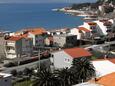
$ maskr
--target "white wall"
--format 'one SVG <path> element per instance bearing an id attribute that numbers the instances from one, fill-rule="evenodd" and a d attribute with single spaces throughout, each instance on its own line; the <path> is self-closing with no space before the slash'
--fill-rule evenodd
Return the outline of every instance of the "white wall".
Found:
<path id="1" fill-rule="evenodd" d="M 17 57 L 16 54 L 16 49 L 15 51 L 16 46 L 16 42 L 14 41 L 7 41 L 6 47 L 5 48 L 6 58 L 13 59 Z M 11 48 L 10 49 L 9 51 L 7 47 L 13 47 Z"/>
<path id="2" fill-rule="evenodd" d="M 77 35 L 77 39 L 81 39 L 81 33 L 78 32 L 80 31 L 76 28 L 72 28 L 71 30 L 70 28 L 70 33 L 67 33 L 73 35 Z"/>
<path id="3" fill-rule="evenodd" d="M 51 54 L 55 55 L 54 56 L 53 59 L 54 57 L 54 64 L 55 68 L 62 68 L 71 67 L 72 60 L 71 56 L 70 56 L 63 51 L 59 51 Z M 69 61 L 68 62 L 68 60 L 69 60 Z"/>
<path id="4" fill-rule="evenodd" d="M 103 34 L 101 35 L 107 35 L 107 31 L 106 33 L 107 29 L 106 26 L 104 26 L 102 22 L 98 21 L 95 21 L 99 27 L 99 28 L 102 32 Z"/>
<path id="5" fill-rule="evenodd" d="M 0 78 L 0 86 L 12 86 L 11 80 L 11 76 L 6 77 Z"/>
<path id="6" fill-rule="evenodd" d="M 32 38 L 33 42 L 34 47 L 35 45 L 35 35 L 34 35 L 30 33 L 28 33 L 28 37 L 31 38 Z"/>

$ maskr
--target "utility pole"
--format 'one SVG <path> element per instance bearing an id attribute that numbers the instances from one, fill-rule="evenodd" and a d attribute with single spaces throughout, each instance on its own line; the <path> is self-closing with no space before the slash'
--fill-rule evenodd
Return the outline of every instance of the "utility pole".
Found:
<path id="1" fill-rule="evenodd" d="M 39 66 L 39 73 L 40 71 L 40 49 L 38 49 L 38 54 Z"/>

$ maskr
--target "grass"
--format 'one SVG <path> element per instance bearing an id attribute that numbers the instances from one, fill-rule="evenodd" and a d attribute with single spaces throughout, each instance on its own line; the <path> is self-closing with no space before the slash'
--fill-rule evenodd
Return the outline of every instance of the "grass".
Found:
<path id="1" fill-rule="evenodd" d="M 25 80 L 27 81 L 18 82 L 12 86 L 31 86 L 32 82 L 29 80 Z"/>
<path id="2" fill-rule="evenodd" d="M 98 58 L 96 56 L 92 56 L 91 59 L 94 60 Z"/>

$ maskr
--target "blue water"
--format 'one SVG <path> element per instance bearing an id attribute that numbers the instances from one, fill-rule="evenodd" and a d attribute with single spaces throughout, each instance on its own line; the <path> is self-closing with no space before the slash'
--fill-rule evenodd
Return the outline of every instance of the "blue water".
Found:
<path id="1" fill-rule="evenodd" d="M 50 9 L 65 7 L 63 6 L 68 6 L 71 4 L 59 4 L 49 3 L 47 4 L 0 4 L 0 29 L 8 30 L 13 31 L 19 30 L 27 27 L 42 27 L 46 29 L 50 29 L 68 27 L 68 28 L 75 27 L 82 24 L 83 22 L 80 17 L 73 16 L 69 15 L 59 12 L 55 12 Z"/>

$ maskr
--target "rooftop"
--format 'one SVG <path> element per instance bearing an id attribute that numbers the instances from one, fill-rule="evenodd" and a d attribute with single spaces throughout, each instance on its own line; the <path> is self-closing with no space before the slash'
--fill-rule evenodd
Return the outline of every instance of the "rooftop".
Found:
<path id="1" fill-rule="evenodd" d="M 76 58 L 83 57 L 91 56 L 92 54 L 83 48 L 71 48 L 69 49 L 64 49 L 64 53 L 65 52 L 71 56 L 72 58 Z"/>
<path id="2" fill-rule="evenodd" d="M 92 61 L 92 62 L 94 66 L 96 71 L 97 71 L 97 77 L 101 77 L 111 73 L 115 72 L 115 64 L 108 60 L 106 60 L 102 59 L 104 60 L 100 60 Z"/>
<path id="3" fill-rule="evenodd" d="M 91 31 L 84 27 L 78 27 L 78 29 L 86 32 L 91 32 Z"/>
<path id="4" fill-rule="evenodd" d="M 114 58 L 108 59 L 110 61 L 115 64 L 115 56 Z"/>
<path id="5" fill-rule="evenodd" d="M 46 32 L 47 31 L 43 28 L 30 28 L 25 30 L 35 35 L 42 34 Z"/>
<path id="6" fill-rule="evenodd" d="M 12 36 L 7 40 L 13 41 L 17 41 L 21 39 L 23 37 L 17 36 Z"/>
<path id="7" fill-rule="evenodd" d="M 98 78 L 100 79 L 96 82 L 105 86 L 115 86 L 115 72 L 108 74 L 100 78 Z"/>
<path id="8" fill-rule="evenodd" d="M 97 23 L 93 22 L 88 22 L 87 21 L 88 25 L 93 26 L 97 25 Z"/>
<path id="9" fill-rule="evenodd" d="M 12 75 L 11 74 L 1 73 L 0 74 L 0 78 L 8 77 Z"/>
<path id="10" fill-rule="evenodd" d="M 85 82 L 83 83 L 82 83 L 75 85 L 72 86 L 103 86 L 96 83 Z"/>

